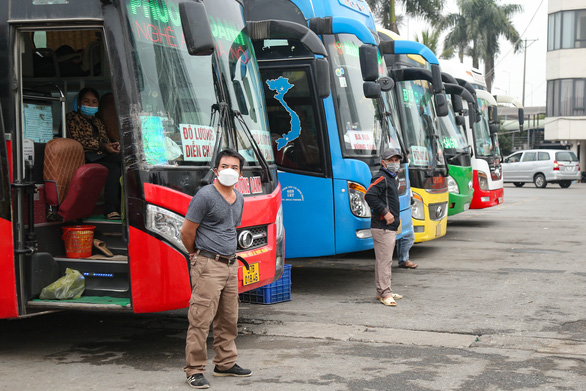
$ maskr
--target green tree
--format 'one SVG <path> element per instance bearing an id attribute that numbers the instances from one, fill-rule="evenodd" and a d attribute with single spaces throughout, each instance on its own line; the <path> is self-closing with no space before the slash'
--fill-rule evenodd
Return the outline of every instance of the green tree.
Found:
<path id="1" fill-rule="evenodd" d="M 428 29 L 421 31 L 421 36 L 416 34 L 414 38 L 416 42 L 422 43 L 426 46 L 433 52 L 437 55 L 439 51 L 441 31 L 439 29 L 435 29 L 431 31 Z M 444 44 L 444 50 L 437 56 L 443 59 L 449 59 L 453 57 L 455 53 L 454 47 L 446 47 Z"/>
<path id="2" fill-rule="evenodd" d="M 467 55 L 472 58 L 474 67 L 479 68 L 480 60 L 483 60 L 485 69 L 485 78 L 488 90 L 491 90 L 494 73 L 495 58 L 500 51 L 499 39 L 503 37 L 514 45 L 514 51 L 517 52 L 521 47 L 520 35 L 511 22 L 512 16 L 524 9 L 518 4 L 509 4 L 501 5 L 496 2 L 499 0 L 458 0 L 459 14 L 450 14 L 440 19 L 439 27 L 451 29 L 444 40 L 447 46 L 453 46 L 458 48 L 460 61 L 464 61 L 462 56 Z"/>
<path id="3" fill-rule="evenodd" d="M 429 21 L 434 21 L 439 19 L 445 0 L 366 0 L 375 16 L 382 21 L 383 27 L 399 34 L 399 18 L 396 13 L 396 3 L 399 2 L 403 4 L 407 15 L 414 17 L 421 17 Z"/>

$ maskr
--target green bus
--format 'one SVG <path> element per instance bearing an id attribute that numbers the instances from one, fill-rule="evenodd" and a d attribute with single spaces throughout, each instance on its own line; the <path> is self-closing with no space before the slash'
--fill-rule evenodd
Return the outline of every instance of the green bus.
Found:
<path id="1" fill-rule="evenodd" d="M 467 139 L 465 124 L 466 117 L 470 120 L 471 124 L 475 121 L 476 105 L 475 99 L 471 93 L 459 85 L 450 75 L 443 73 L 444 84 L 448 98 L 449 114 L 444 117 L 439 117 L 440 142 L 442 146 L 448 166 L 449 175 L 447 181 L 449 196 L 448 217 L 469 210 L 474 191 L 473 186 L 473 172 L 471 159 L 472 155 L 472 148 Z M 463 97 L 468 106 L 466 111 L 462 102 Z"/>

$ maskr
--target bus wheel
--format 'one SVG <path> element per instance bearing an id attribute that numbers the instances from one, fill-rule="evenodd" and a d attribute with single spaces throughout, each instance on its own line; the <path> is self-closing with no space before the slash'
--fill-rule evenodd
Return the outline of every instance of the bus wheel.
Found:
<path id="1" fill-rule="evenodd" d="M 537 188 L 545 188 L 547 185 L 547 181 L 544 175 L 540 173 L 538 174 L 536 174 L 534 178 L 534 183 Z"/>
<path id="2" fill-rule="evenodd" d="M 525 183 L 523 182 L 513 182 L 514 186 L 517 187 L 523 187 Z"/>
<path id="3" fill-rule="evenodd" d="M 571 184 L 571 181 L 567 180 L 564 180 L 559 182 L 559 186 L 562 188 L 569 188 Z"/>

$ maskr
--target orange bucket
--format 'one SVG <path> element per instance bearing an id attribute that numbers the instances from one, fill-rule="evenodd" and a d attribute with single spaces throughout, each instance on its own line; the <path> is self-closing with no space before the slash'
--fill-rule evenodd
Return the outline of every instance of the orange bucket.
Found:
<path id="1" fill-rule="evenodd" d="M 66 258 L 86 258 L 92 256 L 93 241 L 95 226 L 87 225 L 78 225 L 76 226 L 70 226 L 62 227 L 63 233 L 62 239 L 64 240 L 66 253 Z"/>

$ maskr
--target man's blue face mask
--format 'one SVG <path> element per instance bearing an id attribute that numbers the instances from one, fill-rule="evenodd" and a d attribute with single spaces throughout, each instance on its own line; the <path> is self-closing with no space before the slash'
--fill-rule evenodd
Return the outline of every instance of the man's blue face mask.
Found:
<path id="1" fill-rule="evenodd" d="M 98 111 L 98 107 L 94 107 L 90 106 L 82 105 L 80 109 L 80 112 L 85 115 L 90 116 L 94 116 Z"/>

